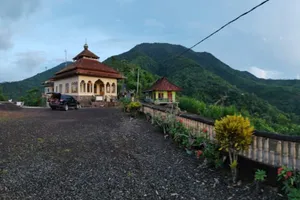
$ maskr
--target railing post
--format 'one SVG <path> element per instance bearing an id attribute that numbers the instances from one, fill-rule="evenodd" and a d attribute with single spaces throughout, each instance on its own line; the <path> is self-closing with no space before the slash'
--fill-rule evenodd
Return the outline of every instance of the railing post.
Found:
<path id="1" fill-rule="evenodd" d="M 253 147 L 252 152 L 253 156 L 252 154 L 253 161 L 254 159 L 256 162 L 257 158 L 257 138 L 255 135 L 253 138 L 253 144 L 252 142 Z"/>
<path id="2" fill-rule="evenodd" d="M 273 166 L 275 166 L 275 152 L 274 151 L 270 151 L 270 158 L 269 163 Z"/>
<path id="3" fill-rule="evenodd" d="M 263 159 L 265 163 L 269 163 L 269 138 L 265 138 L 264 143 L 264 149 L 263 147 L 264 151 L 264 154 Z"/>
<path id="4" fill-rule="evenodd" d="M 291 141 L 289 138 L 283 137 L 268 133 L 258 132 L 252 135 L 253 140 L 247 151 L 238 152 L 239 154 L 249 158 L 254 161 L 257 161 L 277 167 L 283 165 L 296 169 L 300 170 L 300 143 L 298 137 L 291 137 Z M 215 140 L 216 132 L 215 134 L 214 126 L 209 123 L 202 122 L 202 120 L 197 118 L 193 119 L 192 117 L 183 117 L 179 115 L 175 115 L 177 120 L 182 120 L 184 126 L 191 131 L 192 131 L 193 135 L 200 136 L 200 133 L 205 127 L 207 131 L 206 137 L 211 140 Z M 166 112 L 153 106 L 142 106 L 141 111 L 148 114 L 152 115 L 151 122 L 154 123 L 154 118 L 158 115 L 165 116 L 169 115 Z"/>
<path id="5" fill-rule="evenodd" d="M 249 146 L 248 153 L 247 157 L 250 159 L 252 159 L 253 151 L 253 140 L 255 136 L 252 136 L 252 144 Z"/>
<path id="6" fill-rule="evenodd" d="M 297 154 L 297 169 L 300 169 L 300 145 L 298 145 L 297 151 L 298 149 Z"/>
<path id="7" fill-rule="evenodd" d="M 297 166 L 296 159 L 297 161 L 296 148 L 296 143 L 294 142 L 289 143 L 291 144 L 290 149 L 290 163 L 291 167 L 295 170 Z"/>
<path id="8" fill-rule="evenodd" d="M 289 145 L 287 144 L 290 144 L 286 141 L 284 141 L 283 144 L 283 165 L 285 166 L 289 166 L 289 147 L 288 149 Z"/>
<path id="9" fill-rule="evenodd" d="M 263 161 L 263 144 L 262 140 L 263 138 L 262 137 L 258 137 L 258 161 L 261 162 Z"/>
<path id="10" fill-rule="evenodd" d="M 213 140 L 213 135 L 212 130 L 213 132 L 213 127 L 210 125 L 208 125 L 209 138 L 212 142 Z"/>
<path id="11" fill-rule="evenodd" d="M 279 166 L 283 165 L 282 164 L 282 143 L 281 141 L 277 141 L 276 150 L 276 164 Z"/>

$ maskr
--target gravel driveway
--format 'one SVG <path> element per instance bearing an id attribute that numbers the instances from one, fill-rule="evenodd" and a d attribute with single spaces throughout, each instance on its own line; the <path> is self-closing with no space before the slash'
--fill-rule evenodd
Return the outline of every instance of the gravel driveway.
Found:
<path id="1" fill-rule="evenodd" d="M 87 200 L 98 199 L 192 199 L 206 200 L 237 199 L 279 199 L 275 191 L 269 190 L 262 195 L 257 196 L 247 187 L 230 187 L 220 172 L 204 167 L 200 161 L 174 146 L 170 140 L 164 139 L 163 135 L 155 130 L 151 124 L 142 119 L 131 119 L 117 108 L 102 108 L 98 109 L 87 109 L 63 111 L 52 111 L 48 109 L 24 109 L 25 117 L 16 121 L 8 120 L 0 122 L 1 173 L 0 186 L 0 199 L 79 199 Z"/>

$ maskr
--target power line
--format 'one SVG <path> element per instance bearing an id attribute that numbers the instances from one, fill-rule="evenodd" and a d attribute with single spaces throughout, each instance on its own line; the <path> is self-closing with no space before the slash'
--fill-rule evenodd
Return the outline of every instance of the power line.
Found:
<path id="1" fill-rule="evenodd" d="M 253 11 L 259 7 L 263 5 L 269 1 L 271 0 L 266 0 L 262 2 L 249 10 L 244 13 L 240 15 L 234 19 L 230 21 L 212 33 L 204 38 L 200 41 L 198 42 L 194 45 L 184 51 L 176 56 L 172 57 L 169 59 L 164 60 L 162 63 L 166 62 L 166 61 L 174 59 L 178 57 L 179 57 L 187 52 L 193 48 L 206 40 L 224 28 L 230 24 L 234 22 L 240 18 L 248 14 Z"/>

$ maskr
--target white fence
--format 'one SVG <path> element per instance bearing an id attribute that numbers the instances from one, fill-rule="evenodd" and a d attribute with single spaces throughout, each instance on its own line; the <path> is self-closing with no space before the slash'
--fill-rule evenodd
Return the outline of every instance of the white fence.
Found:
<path id="1" fill-rule="evenodd" d="M 292 168 L 300 170 L 300 136 L 289 136 L 272 133 L 265 132 L 255 131 L 253 135 L 253 141 L 248 151 L 241 152 L 240 156 L 246 157 L 252 160 L 256 161 L 276 167 L 284 165 Z M 213 140 L 215 136 L 214 123 L 213 121 L 206 119 L 197 115 L 189 114 L 182 114 L 177 116 L 177 120 L 182 120 L 182 123 L 195 134 L 199 133 L 203 128 L 206 128 L 209 136 L 209 138 Z M 150 114 L 152 117 L 160 115 L 166 115 L 166 109 L 161 107 L 147 104 L 143 104 L 142 111 L 146 114 Z"/>

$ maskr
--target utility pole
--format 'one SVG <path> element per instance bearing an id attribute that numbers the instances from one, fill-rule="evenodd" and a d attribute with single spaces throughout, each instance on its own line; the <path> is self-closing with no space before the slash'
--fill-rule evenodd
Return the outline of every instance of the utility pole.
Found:
<path id="1" fill-rule="evenodd" d="M 67 60 L 67 50 L 65 50 L 65 65 L 67 65 L 67 62 L 66 64 Z"/>
<path id="2" fill-rule="evenodd" d="M 138 67 L 137 76 L 137 90 L 136 94 L 138 95 L 139 87 L 139 69 Z"/>

